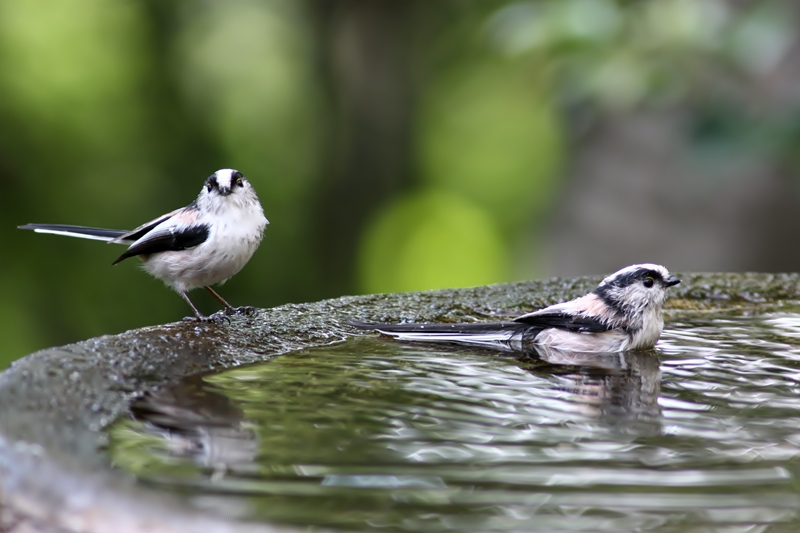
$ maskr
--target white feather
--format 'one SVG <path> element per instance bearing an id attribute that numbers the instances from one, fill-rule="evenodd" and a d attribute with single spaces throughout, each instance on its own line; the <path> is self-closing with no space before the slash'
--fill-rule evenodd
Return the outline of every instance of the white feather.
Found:
<path id="1" fill-rule="evenodd" d="M 521 335 L 519 331 L 496 332 L 479 334 L 473 333 L 438 333 L 419 331 L 421 332 L 405 332 L 387 331 L 379 329 L 377 331 L 401 341 L 446 342 L 453 342 L 465 344 L 470 344 L 495 347 L 507 347 Z"/>
<path id="2" fill-rule="evenodd" d="M 66 236 L 86 239 L 93 240 L 97 240 L 107 242 L 114 240 L 114 237 L 108 237 L 93 235 L 89 235 L 76 232 L 53 230 L 38 228 L 32 230 L 37 233 L 50 234 Z M 124 242 L 121 244 L 130 244 Z"/>

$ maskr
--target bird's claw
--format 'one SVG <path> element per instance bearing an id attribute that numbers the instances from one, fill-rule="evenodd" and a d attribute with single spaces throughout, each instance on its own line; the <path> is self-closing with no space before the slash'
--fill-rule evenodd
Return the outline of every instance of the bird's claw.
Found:
<path id="1" fill-rule="evenodd" d="M 230 316 L 253 316 L 257 314 L 257 308 L 249 306 L 236 307 L 238 308 L 228 307 L 209 316 L 199 315 L 190 317 L 186 317 L 182 320 L 186 322 L 215 323 L 231 323 Z"/>
<path id="2" fill-rule="evenodd" d="M 224 313 L 220 312 L 216 312 L 218 313 L 215 313 L 209 317 L 211 321 L 221 324 L 224 322 L 225 323 L 230 324 L 231 322 L 230 318 Z"/>
<path id="3" fill-rule="evenodd" d="M 241 307 L 235 307 L 237 308 L 230 307 L 225 309 L 224 312 L 225 314 L 230 316 L 233 315 L 238 315 L 253 316 L 257 313 L 257 309 L 255 307 L 247 306 L 243 306 Z"/>
<path id="4" fill-rule="evenodd" d="M 184 317 L 183 321 L 187 322 L 210 323 L 216 323 L 220 324 L 224 322 L 230 325 L 230 318 L 224 315 L 219 313 L 214 314 L 209 316 L 202 316 Z"/>

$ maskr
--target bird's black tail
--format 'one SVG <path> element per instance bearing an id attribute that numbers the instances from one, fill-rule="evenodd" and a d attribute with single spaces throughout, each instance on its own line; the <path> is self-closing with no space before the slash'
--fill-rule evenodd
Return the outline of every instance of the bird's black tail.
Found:
<path id="1" fill-rule="evenodd" d="M 38 233 L 43 233 L 61 235 L 109 242 L 127 233 L 127 230 L 118 230 L 69 225 L 55 224 L 26 224 L 28 225 L 18 226 L 19 229 L 32 230 Z M 123 244 L 130 244 L 129 242 L 117 241 Z"/>
<path id="2" fill-rule="evenodd" d="M 434 342 L 463 344 L 485 346 L 504 349 L 516 349 L 521 345 L 533 340 L 534 336 L 542 329 L 524 323 L 514 322 L 451 324 L 421 323 L 393 324 L 381 324 L 352 321 L 348 324 L 362 329 L 375 330 L 401 341 Z"/>

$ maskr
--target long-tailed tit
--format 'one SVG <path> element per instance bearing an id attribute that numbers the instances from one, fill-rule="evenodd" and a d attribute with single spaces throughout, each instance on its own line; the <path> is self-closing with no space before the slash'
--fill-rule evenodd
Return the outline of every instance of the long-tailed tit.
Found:
<path id="1" fill-rule="evenodd" d="M 241 173 L 233 169 L 221 169 L 208 177 L 197 199 L 187 206 L 161 216 L 131 231 L 53 224 L 30 224 L 18 227 L 41 233 L 46 233 L 105 241 L 109 243 L 130 245 L 128 249 L 111 264 L 114 265 L 130 257 L 137 256 L 142 260 L 144 269 L 153 276 L 163 281 L 181 295 L 191 307 L 199 320 L 208 319 L 193 305 L 186 292 L 202 286 L 224 305 L 227 313 L 236 310 L 209 286 L 222 283 L 240 271 L 249 260 L 260 244 L 267 221 L 255 190 Z"/>
<path id="2" fill-rule="evenodd" d="M 399 340 L 455 343 L 486 346 L 506 350 L 521 350 L 535 345 L 571 352 L 595 353 L 650 349 L 654 347 L 663 329 L 663 305 L 666 299 L 668 288 L 681 282 L 664 267 L 653 264 L 639 264 L 626 267 L 605 278 L 594 291 L 571 301 L 557 304 L 520 316 L 509 322 L 457 324 L 373 324 L 358 322 L 351 323 L 363 329 L 373 329 Z"/>

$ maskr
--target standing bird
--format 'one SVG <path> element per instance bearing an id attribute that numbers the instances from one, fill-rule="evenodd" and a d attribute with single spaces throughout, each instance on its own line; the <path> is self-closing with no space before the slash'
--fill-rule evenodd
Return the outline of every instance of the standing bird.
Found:
<path id="1" fill-rule="evenodd" d="M 114 265 L 130 257 L 137 256 L 143 261 L 143 268 L 153 276 L 163 281 L 181 295 L 191 307 L 199 320 L 209 320 L 193 305 L 186 292 L 202 286 L 222 303 L 228 313 L 237 311 L 209 286 L 223 283 L 242 269 L 260 245 L 267 222 L 255 190 L 241 173 L 233 169 L 221 169 L 208 177 L 197 199 L 187 206 L 161 216 L 131 231 L 53 224 L 30 224 L 18 227 L 38 232 L 105 241 L 109 243 L 129 245 L 128 249 L 111 264 Z"/>
<path id="2" fill-rule="evenodd" d="M 653 264 L 638 264 L 624 268 L 605 278 L 594 291 L 579 298 L 520 316 L 509 322 L 457 324 L 375 324 L 356 322 L 351 324 L 363 329 L 373 329 L 402 341 L 442 342 L 485 346 L 507 350 L 520 350 L 526 347 L 538 346 L 571 352 L 595 353 L 650 349 L 654 347 L 663 329 L 663 317 L 662 308 L 667 296 L 667 289 L 681 282 L 664 267 Z"/>

